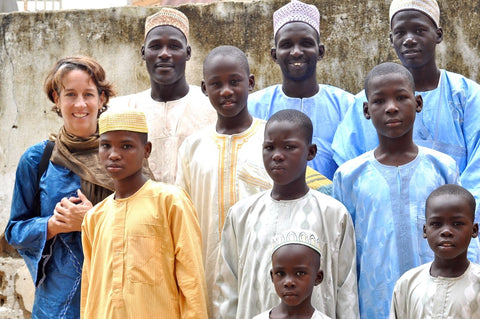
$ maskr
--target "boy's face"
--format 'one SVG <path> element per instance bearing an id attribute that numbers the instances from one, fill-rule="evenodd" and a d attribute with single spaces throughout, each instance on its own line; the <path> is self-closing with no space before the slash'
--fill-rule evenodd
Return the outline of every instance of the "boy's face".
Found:
<path id="1" fill-rule="evenodd" d="M 437 259 L 453 260 L 458 258 L 467 259 L 467 251 L 471 238 L 477 237 L 478 233 L 478 224 L 474 223 L 471 209 L 468 202 L 462 196 L 454 195 L 443 195 L 431 198 L 427 204 L 426 211 L 426 223 L 423 229 L 425 238 L 427 238 L 429 246 L 434 252 Z"/>
<path id="2" fill-rule="evenodd" d="M 443 39 L 443 32 L 441 28 L 437 28 L 434 23 L 427 15 L 415 10 L 407 10 L 396 13 L 392 20 L 390 37 L 391 43 L 403 65 L 408 68 L 419 68 L 435 60 L 435 51 L 436 45 L 440 43 Z"/>
<path id="3" fill-rule="evenodd" d="M 311 77 L 316 75 L 316 63 L 324 57 L 324 46 L 319 43 L 318 36 L 316 30 L 306 23 L 300 22 L 292 22 L 283 26 L 276 34 L 276 46 L 271 51 L 271 55 L 274 61 L 279 65 L 284 76 L 293 81 L 303 81 Z"/>
<path id="4" fill-rule="evenodd" d="M 146 145 L 142 140 L 140 133 L 128 131 L 110 131 L 100 135 L 99 153 L 99 157 L 102 164 L 113 179 L 118 181 L 127 180 L 131 177 L 142 171 L 143 160 L 149 157 L 151 150 L 151 143 L 147 141 Z"/>
<path id="5" fill-rule="evenodd" d="M 277 185 L 286 185 L 294 183 L 300 179 L 304 180 L 307 162 L 315 157 L 316 153 L 316 145 L 312 144 L 308 144 L 302 130 L 298 128 L 298 124 L 287 121 L 273 121 L 268 123 L 265 129 L 265 136 L 263 146 L 263 161 L 267 172 Z"/>
<path id="6" fill-rule="evenodd" d="M 310 303 L 313 287 L 319 285 L 323 279 L 323 273 L 319 268 L 319 255 L 312 249 L 303 245 L 295 244 L 290 244 L 279 248 L 272 256 L 272 269 L 270 273 L 277 294 L 281 299 L 283 303 L 289 306 L 298 306 L 306 302 Z"/>
<path id="7" fill-rule="evenodd" d="M 150 77 L 151 81 L 161 85 L 171 85 L 177 83 L 185 77 L 185 73 L 186 61 L 190 60 L 191 52 L 191 48 L 187 44 L 186 38 L 181 31 L 174 27 L 170 26 L 160 26 L 151 30 L 148 34 L 142 47 L 142 57 L 146 63 L 146 67 Z"/>
<path id="8" fill-rule="evenodd" d="M 248 94 L 254 88 L 254 76 L 247 73 L 246 66 L 242 65 L 234 56 L 230 56 L 216 55 L 204 66 L 204 79 L 202 80 L 201 87 L 204 94 L 208 96 L 211 103 L 220 117 L 234 117 L 243 111 L 248 112 L 247 107 Z"/>
<path id="9" fill-rule="evenodd" d="M 423 103 L 421 96 L 415 96 L 410 83 L 404 75 L 397 73 L 388 74 L 374 77 L 368 82 L 368 102 L 364 102 L 364 114 L 367 119 L 371 119 L 379 135 L 391 138 L 399 138 L 412 131 L 415 119 L 416 113 L 421 111 Z"/>

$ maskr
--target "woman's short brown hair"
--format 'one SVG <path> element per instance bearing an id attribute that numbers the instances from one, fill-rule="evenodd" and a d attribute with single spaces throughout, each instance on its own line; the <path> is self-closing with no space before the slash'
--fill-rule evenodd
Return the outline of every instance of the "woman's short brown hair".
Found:
<path id="1" fill-rule="evenodd" d="M 104 101 L 103 108 L 106 109 L 109 101 L 109 98 L 115 95 L 112 83 L 107 81 L 103 67 L 94 59 L 86 56 L 70 56 L 58 60 L 53 68 L 46 77 L 44 84 L 44 90 L 50 100 L 55 104 L 54 92 L 56 92 L 57 96 L 60 96 L 60 92 L 63 87 L 63 83 L 62 82 L 64 75 L 73 70 L 81 70 L 87 72 L 90 76 L 97 88 L 99 96 L 104 95 Z M 61 116 L 56 106 L 53 106 L 52 110 L 57 112 Z"/>

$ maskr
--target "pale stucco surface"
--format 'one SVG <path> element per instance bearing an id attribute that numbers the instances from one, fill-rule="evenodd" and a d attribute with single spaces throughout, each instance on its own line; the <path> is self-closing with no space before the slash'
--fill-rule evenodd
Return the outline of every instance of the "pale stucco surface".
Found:
<path id="1" fill-rule="evenodd" d="M 145 17 L 155 12 L 158 8 L 123 7 L 97 10 L 79 10 L 38 13 L 20 13 L 0 14 L 0 131 L 0 227 L 2 234 L 8 217 L 15 170 L 18 160 L 27 147 L 48 137 L 48 132 L 57 131 L 62 121 L 50 110 L 51 104 L 43 92 L 43 81 L 48 71 L 57 59 L 66 55 L 81 54 L 93 56 L 103 65 L 107 72 L 107 77 L 114 82 L 120 95 L 141 91 L 149 86 L 148 76 L 139 52 L 143 41 L 143 26 Z M 391 0 L 365 0 L 359 1 L 337 0 L 314 0 L 306 2 L 316 4 L 322 14 L 321 27 L 321 37 L 326 49 L 325 57 L 318 65 L 318 75 L 320 82 L 334 85 L 355 93 L 361 89 L 364 75 L 376 64 L 386 61 L 396 61 L 396 56 L 388 41 L 388 7 Z M 202 60 L 209 50 L 218 45 L 227 44 L 238 46 L 248 54 L 252 72 L 256 77 L 257 89 L 280 82 L 280 71 L 272 61 L 269 54 L 272 43 L 272 13 L 287 0 L 262 1 L 250 2 L 222 2 L 206 5 L 186 5 L 178 8 L 190 18 L 191 32 L 192 59 L 187 65 L 187 76 L 190 83 L 199 85 L 202 75 Z M 464 74 L 475 80 L 479 79 L 480 51 L 480 40 L 478 36 L 480 7 L 478 0 L 451 1 L 441 0 L 440 5 L 442 11 L 441 24 L 445 32 L 445 39 L 437 49 L 437 61 L 440 67 Z M 0 261 L 0 318 L 23 318 L 32 305 L 31 281 L 20 260 L 7 257 L 13 253 L 2 243 L 2 257 Z"/>

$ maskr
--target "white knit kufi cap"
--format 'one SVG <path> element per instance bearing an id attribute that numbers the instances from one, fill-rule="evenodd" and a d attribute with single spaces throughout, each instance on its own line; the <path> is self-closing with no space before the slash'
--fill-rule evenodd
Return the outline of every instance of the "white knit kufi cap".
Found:
<path id="1" fill-rule="evenodd" d="M 318 252 L 321 256 L 321 243 L 318 237 L 314 232 L 307 230 L 300 230 L 290 229 L 273 238 L 272 243 L 273 248 L 272 251 L 272 255 L 280 248 L 286 245 L 295 244 L 303 245 L 308 247 Z"/>
<path id="2" fill-rule="evenodd" d="M 316 30 L 320 35 L 320 14 L 317 8 L 313 5 L 309 5 L 304 3 L 297 0 L 292 0 L 291 2 L 285 5 L 274 12 L 273 17 L 274 33 L 274 37 L 275 37 L 279 29 L 288 23 L 293 22 L 303 22 L 308 24 Z"/>
<path id="3" fill-rule="evenodd" d="M 389 15 L 390 25 L 392 22 L 392 20 L 395 14 L 401 11 L 410 10 L 416 10 L 421 12 L 425 14 L 433 20 L 437 27 L 439 27 L 440 15 L 440 10 L 438 4 L 436 0 L 393 0 L 390 6 Z"/>
<path id="4" fill-rule="evenodd" d="M 176 28 L 180 30 L 188 41 L 189 33 L 189 22 L 187 17 L 180 11 L 173 8 L 165 7 L 154 14 L 148 17 L 145 22 L 145 38 L 152 29 L 161 26 L 171 26 Z"/>

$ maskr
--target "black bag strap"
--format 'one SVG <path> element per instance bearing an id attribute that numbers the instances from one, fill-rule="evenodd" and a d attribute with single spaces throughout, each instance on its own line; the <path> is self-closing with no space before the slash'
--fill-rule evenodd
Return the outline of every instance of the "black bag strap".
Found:
<path id="1" fill-rule="evenodd" d="M 47 169 L 48 165 L 53 149 L 55 142 L 50 140 L 47 143 L 39 163 L 37 181 L 37 189 L 34 198 L 35 202 L 33 206 L 34 208 L 35 216 L 39 216 L 41 215 L 40 208 L 40 189 L 39 185 L 41 177 Z"/>

